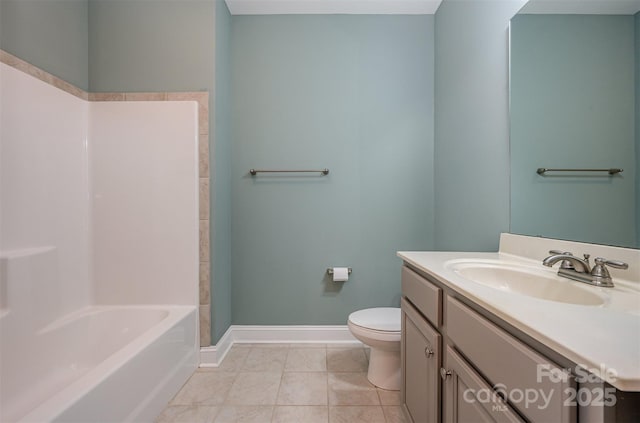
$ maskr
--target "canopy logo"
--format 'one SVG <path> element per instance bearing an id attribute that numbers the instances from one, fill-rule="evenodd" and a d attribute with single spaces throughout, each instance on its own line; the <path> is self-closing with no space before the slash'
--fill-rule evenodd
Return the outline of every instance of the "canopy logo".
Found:
<path id="1" fill-rule="evenodd" d="M 578 365 L 572 370 L 555 367 L 548 364 L 539 364 L 537 368 L 536 383 L 542 383 L 547 380 L 553 383 L 568 383 L 572 377 L 576 384 L 582 384 L 579 388 L 571 387 L 564 388 L 562 392 L 553 388 L 519 388 L 509 389 L 505 384 L 497 384 L 492 388 L 473 389 L 469 388 L 464 391 L 463 396 L 464 401 L 471 403 L 477 402 L 491 405 L 493 411 L 507 411 L 509 403 L 518 408 L 527 409 L 533 407 L 540 409 L 557 406 L 612 406 L 616 404 L 616 388 L 602 384 L 603 379 L 609 382 L 615 381 L 618 375 L 614 369 L 607 368 L 603 363 L 599 368 L 589 368 L 584 365 Z"/>

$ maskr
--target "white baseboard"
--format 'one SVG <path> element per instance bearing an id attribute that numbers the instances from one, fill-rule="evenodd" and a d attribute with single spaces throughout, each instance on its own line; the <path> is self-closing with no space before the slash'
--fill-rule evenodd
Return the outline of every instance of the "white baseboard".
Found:
<path id="1" fill-rule="evenodd" d="M 220 339 L 217 344 L 213 346 L 201 347 L 200 350 L 200 362 L 199 367 L 218 367 L 232 346 L 233 344 L 233 332 L 232 330 L 233 326 L 230 326 Z"/>
<path id="2" fill-rule="evenodd" d="M 353 345 L 363 345 L 351 333 L 346 325 L 333 325 L 317 326 L 297 325 L 277 326 L 231 325 L 215 346 L 205 347 L 200 348 L 200 367 L 216 367 L 220 364 L 234 343 L 319 343 Z"/>

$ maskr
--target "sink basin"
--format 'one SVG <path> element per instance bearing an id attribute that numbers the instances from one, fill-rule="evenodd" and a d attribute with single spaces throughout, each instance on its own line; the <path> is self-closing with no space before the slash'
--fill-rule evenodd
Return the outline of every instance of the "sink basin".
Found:
<path id="1" fill-rule="evenodd" d="M 503 291 L 512 292 L 544 300 L 573 304 L 597 306 L 603 304 L 604 300 L 595 293 L 576 285 L 578 282 L 565 281 L 554 273 L 545 272 L 525 265 L 511 264 L 497 262 L 464 262 L 453 262 L 447 265 L 448 268 L 464 278 L 479 284 Z"/>

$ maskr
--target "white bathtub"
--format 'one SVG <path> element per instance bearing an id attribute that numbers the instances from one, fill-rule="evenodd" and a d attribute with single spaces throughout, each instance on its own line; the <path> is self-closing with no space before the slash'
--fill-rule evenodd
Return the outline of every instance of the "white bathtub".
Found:
<path id="1" fill-rule="evenodd" d="M 12 336 L 6 337 L 12 313 L 2 316 L 3 341 L 1 348 L 0 422 L 43 422 L 53 421 L 80 422 L 101 422 L 152 421 L 198 366 L 198 342 L 196 338 L 197 312 L 194 306 L 155 306 L 92 306 L 65 316 L 40 329 L 34 334 L 19 334 L 12 330 Z"/>

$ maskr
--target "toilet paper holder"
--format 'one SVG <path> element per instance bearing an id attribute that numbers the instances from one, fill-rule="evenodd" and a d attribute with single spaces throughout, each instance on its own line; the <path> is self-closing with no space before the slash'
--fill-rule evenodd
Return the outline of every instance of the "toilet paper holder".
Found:
<path id="1" fill-rule="evenodd" d="M 328 275 L 333 275 L 334 271 L 333 268 L 327 268 L 326 272 L 327 272 Z M 350 266 L 348 269 L 348 273 L 350 276 L 352 272 L 352 268 Z"/>

